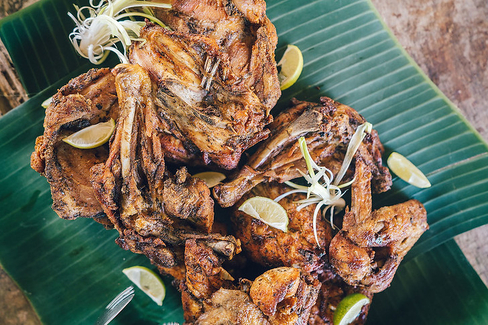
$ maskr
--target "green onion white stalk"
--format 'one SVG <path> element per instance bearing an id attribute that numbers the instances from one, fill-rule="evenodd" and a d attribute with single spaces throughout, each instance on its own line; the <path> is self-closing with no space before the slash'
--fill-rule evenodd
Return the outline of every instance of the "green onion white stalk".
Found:
<path id="1" fill-rule="evenodd" d="M 167 8 L 171 8 L 171 4 L 158 3 L 149 1 L 135 0 L 102 0 L 97 4 L 90 0 L 90 6 L 85 6 L 80 8 L 75 5 L 77 12 L 76 17 L 70 13 L 67 14 L 72 18 L 76 25 L 69 37 L 72 44 L 77 52 L 83 57 L 89 59 L 92 64 L 101 64 L 107 57 L 110 52 L 116 53 L 122 63 L 127 63 L 126 49 L 130 46 L 132 41 L 140 41 L 140 30 L 145 24 L 144 22 L 132 20 L 135 17 L 146 18 L 164 27 L 166 27 L 161 21 L 154 17 L 150 11 L 140 12 L 131 12 L 127 10 L 138 7 L 143 8 L 154 7 Z M 114 45 L 120 42 L 124 51 L 121 51 Z"/>
<path id="2" fill-rule="evenodd" d="M 348 145 L 345 158 L 335 181 L 332 171 L 326 167 L 318 166 L 311 157 L 304 137 L 299 138 L 299 146 L 306 163 L 308 175 L 299 170 L 310 186 L 305 186 L 294 183 L 290 181 L 284 183 L 295 189 L 274 198 L 276 202 L 289 195 L 296 193 L 302 193 L 307 194 L 306 199 L 296 201 L 299 205 L 297 208 L 298 211 L 312 204 L 316 204 L 313 216 L 313 226 L 314 236 L 318 246 L 320 247 L 316 226 L 318 214 L 322 207 L 326 206 L 322 213 L 323 217 L 330 207 L 330 223 L 334 228 L 333 217 L 335 208 L 342 210 L 345 206 L 345 202 L 342 197 L 344 193 L 342 189 L 351 185 L 354 180 L 347 183 L 339 184 L 346 172 L 355 154 L 366 134 L 371 132 L 372 125 L 366 122 L 357 128 Z"/>

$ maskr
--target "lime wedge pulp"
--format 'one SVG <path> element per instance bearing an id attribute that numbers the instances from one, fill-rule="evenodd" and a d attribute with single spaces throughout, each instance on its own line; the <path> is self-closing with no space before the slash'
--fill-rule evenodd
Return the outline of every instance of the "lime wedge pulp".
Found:
<path id="1" fill-rule="evenodd" d="M 51 103 L 53 98 L 52 96 L 48 98 L 41 103 L 41 106 L 46 109 Z"/>
<path id="2" fill-rule="evenodd" d="M 238 209 L 263 222 L 270 226 L 286 232 L 289 220 L 286 211 L 280 204 L 269 198 L 257 196 L 249 199 L 244 202 Z"/>
<path id="3" fill-rule="evenodd" d="M 334 313 L 333 320 L 333 325 L 345 325 L 349 324 L 355 320 L 359 315 L 363 306 L 370 303 L 369 298 L 364 295 L 360 293 L 354 293 L 347 296 L 341 300 L 336 309 Z"/>
<path id="4" fill-rule="evenodd" d="M 151 270 L 145 267 L 141 266 L 135 266 L 124 269 L 122 272 L 140 289 L 145 293 L 154 301 L 161 307 L 163 301 L 165 297 L 166 291 L 165 286 L 160 277 L 155 273 Z"/>
<path id="5" fill-rule="evenodd" d="M 81 149 L 89 149 L 98 147 L 102 145 L 107 142 L 110 138 L 115 128 L 115 121 L 111 118 L 108 122 L 103 122 L 93 125 L 89 126 L 78 131 L 63 139 L 63 141 L 69 144 L 74 147 Z"/>
<path id="6" fill-rule="evenodd" d="M 417 167 L 401 154 L 394 152 L 390 154 L 390 155 L 387 161 L 388 166 L 391 170 L 394 173 L 400 178 L 410 184 L 420 188 L 427 188 L 431 186 L 430 182 L 427 178 Z"/>
<path id="7" fill-rule="evenodd" d="M 302 54 L 300 50 L 297 46 L 289 44 L 283 56 L 277 65 L 281 67 L 281 70 L 278 75 L 278 78 L 280 82 L 280 89 L 284 90 L 292 86 L 298 79 L 302 71 L 303 67 L 303 58 Z"/>
<path id="8" fill-rule="evenodd" d="M 209 171 L 205 172 L 198 173 L 192 176 L 202 180 L 206 183 L 209 188 L 211 188 L 221 183 L 226 177 L 224 174 L 218 172 Z"/>

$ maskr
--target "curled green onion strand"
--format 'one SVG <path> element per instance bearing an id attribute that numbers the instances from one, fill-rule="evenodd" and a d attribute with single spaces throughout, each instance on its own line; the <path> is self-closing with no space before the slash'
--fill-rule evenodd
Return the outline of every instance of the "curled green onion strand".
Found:
<path id="1" fill-rule="evenodd" d="M 345 200 L 341 197 L 345 194 L 341 189 L 351 185 L 355 180 L 339 185 L 360 145 L 366 134 L 371 132 L 372 125 L 367 122 L 357 128 L 348 145 L 345 157 L 340 170 L 335 181 L 332 171 L 325 167 L 318 166 L 312 158 L 308 150 L 305 138 L 301 136 L 298 140 L 301 152 L 305 160 L 307 168 L 308 174 L 298 170 L 310 186 L 301 185 L 288 181 L 284 183 L 294 189 L 283 194 L 274 199 L 277 203 L 286 196 L 297 193 L 302 193 L 306 194 L 306 199 L 295 201 L 298 204 L 297 211 L 316 203 L 313 216 L 313 230 L 315 239 L 318 247 L 321 247 L 318 239 L 317 228 L 317 218 L 321 208 L 325 206 L 322 212 L 323 218 L 330 207 L 330 223 L 333 229 L 337 227 L 333 223 L 334 209 L 342 210 L 345 206 Z"/>
<path id="2" fill-rule="evenodd" d="M 90 6 L 85 6 L 80 8 L 75 5 L 76 12 L 76 18 L 72 13 L 68 13 L 69 17 L 75 22 L 76 26 L 69 35 L 70 41 L 77 52 L 83 57 L 89 59 L 91 63 L 98 65 L 104 62 L 110 52 L 116 53 L 122 63 L 128 63 L 127 52 L 127 48 L 131 45 L 132 41 L 141 41 L 140 36 L 140 30 L 146 23 L 133 20 L 133 18 L 146 18 L 166 28 L 166 27 L 161 21 L 154 17 L 148 7 L 172 8 L 170 4 L 158 3 L 140 0 L 101 0 L 96 4 L 94 0 L 90 0 Z M 146 9 L 144 12 L 133 12 L 128 10 L 136 7 Z M 122 45 L 122 52 L 116 46 L 117 42 Z"/>
<path id="3" fill-rule="evenodd" d="M 352 137 L 350 142 L 349 142 L 345 157 L 342 164 L 340 171 L 338 172 L 336 180 L 334 182 L 335 185 L 339 184 L 346 172 L 355 154 L 367 133 L 371 133 L 372 127 L 372 123 L 366 122 L 358 127 Z"/>

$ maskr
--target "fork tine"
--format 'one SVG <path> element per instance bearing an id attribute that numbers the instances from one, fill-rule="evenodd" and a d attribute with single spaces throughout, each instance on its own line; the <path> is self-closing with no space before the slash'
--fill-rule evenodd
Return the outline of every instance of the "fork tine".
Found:
<path id="1" fill-rule="evenodd" d="M 134 293 L 133 293 L 129 295 L 118 301 L 120 302 L 115 306 L 113 307 L 119 307 L 120 305 L 120 308 L 114 308 L 109 310 L 106 314 L 104 318 L 104 324 L 107 324 L 117 316 L 120 312 L 132 299 L 134 295 Z"/>
<path id="2" fill-rule="evenodd" d="M 126 305 L 131 301 L 135 294 L 133 285 L 128 287 L 118 295 L 109 303 L 105 309 L 103 314 L 97 319 L 96 325 L 105 325 L 115 318 Z"/>
<path id="3" fill-rule="evenodd" d="M 134 287 L 132 286 L 130 286 L 116 296 L 106 307 L 106 309 L 110 309 L 112 308 L 119 303 L 119 301 L 123 299 L 127 296 L 133 293 L 134 293 Z"/>
<path id="4" fill-rule="evenodd" d="M 117 305 L 121 299 L 122 300 L 127 295 L 130 290 L 131 289 L 127 288 L 125 290 L 120 293 L 104 308 L 109 309 L 113 308 L 113 306 Z"/>
<path id="5" fill-rule="evenodd" d="M 134 293 L 134 287 L 132 286 L 130 286 L 125 289 L 125 290 L 118 294 L 106 308 L 112 308 L 118 304 L 119 304 L 120 301 L 126 297 Z"/>

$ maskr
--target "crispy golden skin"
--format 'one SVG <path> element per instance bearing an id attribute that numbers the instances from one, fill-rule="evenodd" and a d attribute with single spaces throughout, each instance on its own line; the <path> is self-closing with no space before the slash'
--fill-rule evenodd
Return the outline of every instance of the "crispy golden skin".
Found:
<path id="1" fill-rule="evenodd" d="M 274 53 L 278 40 L 275 27 L 266 16 L 266 4 L 264 0 L 234 0 L 230 1 L 216 0 L 173 0 L 171 10 L 161 10 L 156 13 L 172 30 L 187 34 L 201 35 L 215 40 L 220 51 L 229 58 L 229 66 L 232 72 L 237 78 L 237 82 L 249 87 L 269 110 L 275 105 L 281 93 L 278 79 Z"/>
<path id="2" fill-rule="evenodd" d="M 105 212 L 120 234 L 119 245 L 134 252 L 145 254 L 153 263 L 163 268 L 177 268 L 183 263 L 181 255 L 186 239 L 210 232 L 213 224 L 213 201 L 210 196 L 210 191 L 203 181 L 191 177 L 183 167 L 174 176 L 166 170 L 164 159 L 164 150 L 159 136 L 161 132 L 160 123 L 152 98 L 152 83 L 147 72 L 137 65 L 122 64 L 113 69 L 120 108 L 120 115 L 110 147 L 110 153 L 106 162 L 93 166 L 91 170 L 93 187 L 97 197 Z"/>
<path id="3" fill-rule="evenodd" d="M 199 317 L 195 322 L 195 324 L 202 325 L 224 325 L 229 324 L 252 325 L 269 325 L 270 323 L 267 318 L 255 304 L 251 300 L 248 294 L 242 290 L 234 289 L 235 290 L 221 288 L 213 294 L 210 301 L 210 305 L 206 308 L 206 312 Z"/>
<path id="4" fill-rule="evenodd" d="M 306 272 L 297 268 L 281 267 L 269 270 L 260 275 L 252 282 L 245 280 L 241 281 L 242 285 L 240 289 L 220 289 L 211 296 L 210 303 L 205 308 L 205 312 L 196 320 L 196 324 L 274 324 L 278 325 L 289 324 L 307 324 L 311 310 L 315 303 L 319 293 L 320 283 Z"/>
<path id="5" fill-rule="evenodd" d="M 297 201 L 307 197 L 301 194 L 294 194 L 284 198 L 279 202 L 287 212 L 289 220 L 288 231 L 284 232 L 269 226 L 245 213 L 235 209 L 232 218 L 236 237 L 241 240 L 243 249 L 252 260 L 267 267 L 290 266 L 299 267 L 308 272 L 319 272 L 327 261 L 327 249 L 332 238 L 332 228 L 323 218 L 317 218 L 317 233 L 320 246 L 315 241 L 313 229 L 313 215 L 315 206 L 311 205 L 297 212 Z M 282 184 L 274 182 L 259 184 L 243 197 L 236 205 L 237 208 L 247 199 L 254 196 L 263 196 L 273 199 L 292 189 Z"/>
<path id="6" fill-rule="evenodd" d="M 63 142 L 63 138 L 83 128 L 112 118 L 117 119 L 118 113 L 118 104 L 115 87 L 114 79 L 109 69 L 93 69 L 73 79 L 53 96 L 52 102 L 46 110 L 46 116 L 44 122 L 44 134 L 37 138 L 35 149 L 31 156 L 31 167 L 46 177 L 51 187 L 53 202 L 53 210 L 63 219 L 74 219 L 78 217 L 90 217 L 110 227 L 110 223 L 106 218 L 100 205 L 96 199 L 90 183 L 89 171 L 91 167 L 106 160 L 108 156 L 108 147 L 104 146 L 88 150 L 77 149 Z"/>
<path id="7" fill-rule="evenodd" d="M 352 186 L 351 193 L 352 201 L 350 211 L 346 211 L 341 231 L 332 240 L 329 250 L 330 261 L 337 273 L 350 285 L 364 287 L 373 293 L 382 291 L 389 286 L 400 263 L 406 254 L 418 239 L 428 228 L 425 207 L 416 200 L 411 200 L 389 207 L 383 207 L 372 212 L 371 191 L 371 171 L 369 167 L 362 159 L 357 158 L 355 168 L 355 181 Z"/>
<path id="8" fill-rule="evenodd" d="M 253 301 L 268 318 L 271 324 L 307 324 L 311 309 L 315 304 L 321 284 L 306 272 L 296 268 L 286 267 L 280 267 L 266 271 L 255 279 L 251 286 L 249 294 Z"/>
<path id="9" fill-rule="evenodd" d="M 141 31 L 141 37 L 146 41 L 136 43 L 131 47 L 130 56 L 131 62 L 139 65 L 147 71 L 157 86 L 154 99 L 164 136 L 161 142 L 166 152 L 171 153 L 170 158 L 176 161 L 194 164 L 206 164 L 213 163 L 224 169 L 232 169 L 236 167 L 244 151 L 266 137 L 268 133 L 264 128 L 272 119 L 268 109 L 248 86 L 242 83 L 238 83 L 229 66 L 229 61 L 225 54 L 220 52 L 214 39 L 203 36 L 172 32 L 158 26 L 148 24 Z"/>
<path id="10" fill-rule="evenodd" d="M 230 260 L 241 251 L 240 242 L 232 236 L 228 236 L 210 235 L 188 239 L 185 244 L 184 258 L 185 272 L 185 277 L 184 281 L 180 281 L 179 288 L 182 294 L 182 301 L 185 320 L 188 322 L 193 322 L 203 313 L 204 309 L 208 304 L 207 300 L 220 288 L 226 288 L 230 289 L 234 287 L 232 277 L 222 266 L 225 260 Z"/>
<path id="11" fill-rule="evenodd" d="M 300 102 L 294 99 L 292 107 L 281 113 L 269 127 L 272 133 L 268 139 L 259 145 L 258 149 L 250 158 L 246 165 L 227 182 L 214 187 L 214 196 L 221 206 L 226 207 L 234 205 L 239 198 L 259 183 L 273 181 L 284 182 L 301 176 L 299 170 L 306 172 L 306 166 L 298 144 L 298 139 L 303 136 L 306 140 L 307 146 L 313 160 L 320 166 L 325 166 L 336 175 L 342 164 L 349 143 L 358 126 L 367 121 L 354 109 L 322 96 L 321 103 Z M 391 176 L 387 168 L 382 166 L 381 156 L 383 151 L 377 132 L 374 130 L 365 137 L 357 153 L 371 168 L 373 175 L 373 188 L 377 194 L 388 190 L 391 185 Z M 352 179 L 352 169 L 344 181 Z"/>

